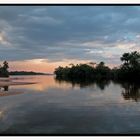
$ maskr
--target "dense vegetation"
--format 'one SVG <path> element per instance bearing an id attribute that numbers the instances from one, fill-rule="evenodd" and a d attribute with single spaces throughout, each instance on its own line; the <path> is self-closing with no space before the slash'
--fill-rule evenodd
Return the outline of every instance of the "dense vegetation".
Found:
<path id="1" fill-rule="evenodd" d="M 8 67 L 9 69 L 8 63 L 9 62 L 5 61 L 3 62 L 3 66 L 0 65 L 0 77 L 9 77 Z"/>
<path id="2" fill-rule="evenodd" d="M 111 69 L 107 66 L 106 66 L 104 62 L 101 62 L 95 66 L 94 65 L 86 64 L 80 64 L 74 65 L 63 67 L 59 66 L 59 67 L 55 69 L 56 79 L 64 80 L 77 81 L 87 81 L 100 80 L 100 81 L 104 79 L 109 80 L 111 79 L 116 80 L 129 80 L 136 81 L 140 79 L 140 53 L 136 51 L 129 53 L 124 53 L 120 59 L 122 61 L 122 65 L 119 66 L 112 69 Z"/>
<path id="3" fill-rule="evenodd" d="M 120 58 L 123 63 L 120 67 L 121 68 L 114 69 L 114 74 L 117 79 L 126 80 L 133 80 L 131 81 L 136 80 L 134 81 L 139 80 L 140 80 L 140 52 L 139 54 L 136 50 L 135 52 L 128 53 L 124 53 L 121 58 Z"/>

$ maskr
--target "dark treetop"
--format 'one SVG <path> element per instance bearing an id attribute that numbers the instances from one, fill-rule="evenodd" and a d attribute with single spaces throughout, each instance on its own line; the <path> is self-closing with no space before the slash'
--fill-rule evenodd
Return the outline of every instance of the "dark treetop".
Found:
<path id="1" fill-rule="evenodd" d="M 75 65 L 71 64 L 68 68 L 68 66 L 64 67 L 59 66 L 59 67 L 55 69 L 56 78 L 61 80 L 80 81 L 89 81 L 106 79 L 111 80 L 119 80 L 134 81 L 138 81 L 140 78 L 140 53 L 136 51 L 129 53 L 124 53 L 120 59 L 121 59 L 122 63 L 119 67 L 116 67 L 112 69 L 106 66 L 104 62 L 100 62 L 100 63 L 95 65 L 95 63 L 83 64 L 79 64 Z"/>

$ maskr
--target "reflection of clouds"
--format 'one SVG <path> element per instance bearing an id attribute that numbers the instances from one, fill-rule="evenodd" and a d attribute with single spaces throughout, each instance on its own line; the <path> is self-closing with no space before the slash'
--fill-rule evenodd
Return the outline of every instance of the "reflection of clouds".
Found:
<path id="1" fill-rule="evenodd" d="M 36 84 L 32 84 L 24 85 L 13 86 L 14 89 L 18 89 L 22 88 L 38 91 L 44 91 L 50 88 L 57 88 L 66 89 L 71 88 L 71 84 L 69 84 L 65 82 L 64 82 L 60 84 L 56 83 L 55 79 L 54 81 L 54 76 L 46 76 L 42 75 L 44 76 L 24 76 L 23 78 L 19 77 L 19 80 L 18 78 L 14 80 L 18 82 L 19 82 L 23 81 L 22 82 L 24 81 L 25 82 L 37 83 Z"/>
<path id="2" fill-rule="evenodd" d="M 54 76 L 12 76 L 11 78 L 15 80 L 13 81 L 20 82 L 34 82 L 37 84 L 21 85 L 16 86 L 11 86 L 8 92 L 10 93 L 5 95 L 14 95 L 18 94 L 27 93 L 26 95 L 37 93 L 38 94 L 42 93 L 46 93 L 48 94 L 43 94 L 44 98 L 47 96 L 48 100 L 49 98 L 48 102 L 55 103 L 60 103 L 64 104 L 68 106 L 75 106 L 95 105 L 99 106 L 105 104 L 109 102 L 120 102 L 121 97 L 120 94 L 120 87 L 115 86 L 111 83 L 106 82 L 98 83 L 86 83 L 86 85 L 82 84 L 73 83 L 69 83 L 65 81 L 55 81 Z M 115 91 L 119 94 L 114 94 L 114 92 Z M 109 84 L 109 88 L 108 85 L 105 89 L 106 84 L 107 85 Z"/>
<path id="3" fill-rule="evenodd" d="M 0 120 L 4 115 L 4 111 L 1 110 L 0 113 Z"/>
<path id="4" fill-rule="evenodd" d="M 92 105 L 98 105 L 97 106 L 115 103 L 115 104 L 120 103 L 125 103 L 125 102 L 120 95 L 121 91 L 121 89 L 119 85 L 114 85 L 114 83 L 107 81 L 98 82 L 90 83 L 74 83 L 63 81 L 58 81 L 54 79 L 54 76 L 46 76 L 42 75 L 44 76 L 11 76 L 11 79 L 15 82 L 27 82 L 36 83 L 34 84 L 16 85 L 10 86 L 10 88 L 6 95 L 4 92 L 0 95 L 2 96 L 6 96 L 17 95 L 24 93 L 30 94 L 38 93 L 36 94 L 44 93 L 48 93 L 43 95 L 48 97 L 48 102 L 55 103 L 61 103 L 70 106 L 81 105 L 79 106 Z M 73 104 L 72 105 L 71 99 L 73 100 Z"/>
<path id="5" fill-rule="evenodd" d="M 84 133 L 105 132 L 131 132 L 131 130 L 138 130 L 140 124 L 139 117 L 139 105 L 128 102 L 123 99 L 120 93 L 122 89 L 120 85 L 114 84 L 112 81 L 106 88 L 100 89 L 99 85 L 95 84 L 87 85 L 81 88 L 77 83 L 73 89 L 72 84 L 64 82 L 56 82 L 53 76 L 20 76 L 16 78 L 14 76 L 11 78 L 15 78 L 15 81 L 30 82 L 37 82 L 36 84 L 30 85 L 26 85 L 10 86 L 8 93 L 9 92 L 14 92 L 19 91 L 27 94 L 19 94 L 15 96 L 6 96 L 0 99 L 0 133 L 13 133 L 11 134 L 24 133 L 28 134 L 31 133 L 45 133 L 43 134 L 52 133 L 60 133 L 62 134 L 67 132 L 72 133 Z M 115 127 L 113 126 L 115 121 Z M 133 122 L 133 128 L 132 124 Z"/>

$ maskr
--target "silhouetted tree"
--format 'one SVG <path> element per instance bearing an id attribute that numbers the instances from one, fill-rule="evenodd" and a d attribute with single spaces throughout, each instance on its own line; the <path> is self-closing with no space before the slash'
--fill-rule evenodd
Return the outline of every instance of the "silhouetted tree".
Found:
<path id="1" fill-rule="evenodd" d="M 8 63 L 9 62 L 5 61 L 3 63 L 3 68 L 7 70 L 9 68 Z"/>
<path id="2" fill-rule="evenodd" d="M 124 53 L 121 58 L 121 61 L 124 62 L 121 66 L 119 70 L 119 78 L 122 79 L 128 79 L 126 80 L 130 79 L 132 80 L 136 79 L 135 80 L 140 78 L 140 54 L 136 51 L 129 53 Z"/>
<path id="3" fill-rule="evenodd" d="M 79 80 L 85 81 L 90 80 L 100 79 L 105 78 L 105 79 L 109 77 L 110 73 L 110 69 L 107 66 L 106 67 L 104 62 L 99 63 L 96 67 L 91 66 L 87 64 L 76 64 L 78 65 L 71 64 L 71 66 L 67 67 L 60 67 L 56 68 L 54 73 L 55 73 L 57 78 L 61 78 L 66 80 L 67 79 L 74 80 L 74 79 L 78 81 Z"/>
<path id="4" fill-rule="evenodd" d="M 3 64 L 3 66 L 0 66 L 0 76 L 3 77 L 9 77 L 9 73 L 8 70 L 9 66 L 7 61 L 4 61 Z"/>
<path id="5" fill-rule="evenodd" d="M 95 65 L 97 66 L 93 66 L 91 62 L 87 64 L 81 64 L 73 65 L 75 64 L 70 64 L 69 67 L 59 67 L 55 69 L 56 78 L 67 80 L 75 80 L 79 81 L 80 80 L 84 81 L 96 80 L 106 79 L 119 80 L 139 80 L 140 78 L 140 53 L 136 51 L 129 53 L 124 53 L 120 59 L 123 62 L 121 66 L 120 67 L 116 67 L 112 69 L 111 69 L 105 65 L 106 64 L 102 61 L 98 64 Z"/>
<path id="6" fill-rule="evenodd" d="M 124 64 L 128 65 L 128 63 L 130 59 L 130 53 L 124 53 L 120 59 L 122 60 L 120 61 L 124 61 Z"/>

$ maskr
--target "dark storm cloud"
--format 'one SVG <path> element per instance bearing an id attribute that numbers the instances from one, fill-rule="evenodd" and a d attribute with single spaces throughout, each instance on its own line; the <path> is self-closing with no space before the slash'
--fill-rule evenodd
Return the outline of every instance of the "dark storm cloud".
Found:
<path id="1" fill-rule="evenodd" d="M 42 58 L 51 61 L 56 61 L 66 59 L 98 60 L 96 61 L 105 60 L 109 63 L 111 57 L 115 64 L 116 57 L 120 55 L 127 44 L 132 44 L 126 50 L 133 48 L 139 49 L 138 44 L 139 46 L 140 25 L 140 18 L 139 16 L 140 12 L 140 8 L 135 6 L 118 6 L 114 7 L 110 6 L 58 6 L 29 6 L 18 6 L 20 7 L 12 6 L 1 6 L 0 9 L 0 59 L 15 60 L 22 60 Z M 110 56 L 111 52 L 113 55 Z"/>

